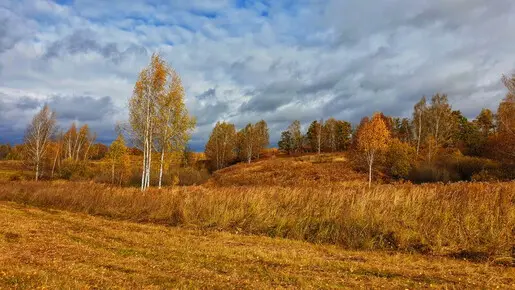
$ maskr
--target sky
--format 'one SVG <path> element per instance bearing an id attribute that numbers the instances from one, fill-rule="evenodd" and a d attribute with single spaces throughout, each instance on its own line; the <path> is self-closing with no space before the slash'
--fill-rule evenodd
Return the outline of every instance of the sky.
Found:
<path id="1" fill-rule="evenodd" d="M 496 109 L 506 92 L 500 80 L 502 74 L 512 74 L 515 68 L 515 0 L 264 0 L 260 1 L 240 0 L 137 1 L 127 0 L 96 1 L 80 0 L 0 0 L 0 142 L 19 143 L 32 116 L 46 103 L 57 112 L 59 125 L 65 129 L 73 122 L 89 125 L 97 134 L 97 141 L 108 143 L 115 138 L 114 124 L 128 120 L 127 102 L 131 95 L 139 71 L 148 64 L 151 53 L 159 52 L 181 76 L 186 92 L 186 104 L 191 115 L 197 117 L 197 125 L 190 142 L 192 149 L 201 151 L 216 121 L 229 121 L 241 129 L 245 124 L 263 119 L 269 124 L 272 146 L 278 140 L 280 133 L 295 119 L 300 120 L 305 129 L 312 120 L 333 117 L 357 123 L 363 117 L 379 110 L 388 115 L 403 117 L 411 116 L 413 106 L 423 95 L 430 96 L 438 92 L 447 94 L 451 104 L 469 118 L 474 118 L 482 108 Z"/>

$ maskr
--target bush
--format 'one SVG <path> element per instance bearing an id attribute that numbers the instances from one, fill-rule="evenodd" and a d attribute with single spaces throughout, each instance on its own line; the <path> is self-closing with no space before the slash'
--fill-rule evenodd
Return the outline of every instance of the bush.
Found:
<path id="1" fill-rule="evenodd" d="M 441 168 L 434 165 L 428 164 L 422 164 L 413 169 L 410 174 L 409 179 L 416 183 L 446 182 L 457 181 L 459 180 L 457 175 L 445 168 Z"/>
<path id="2" fill-rule="evenodd" d="M 60 170 L 60 177 L 67 180 L 77 181 L 81 181 L 93 179 L 95 175 L 88 167 L 87 162 L 70 160 L 71 159 L 67 159 L 63 161 Z"/>
<path id="3" fill-rule="evenodd" d="M 386 165 L 388 173 L 391 177 L 398 179 L 404 179 L 408 178 L 410 173 L 413 166 L 413 162 L 415 154 L 415 149 L 410 145 L 397 139 L 393 139 L 390 144 L 386 156 Z"/>
<path id="4" fill-rule="evenodd" d="M 205 169 L 197 169 L 190 167 L 183 167 L 185 168 L 180 168 L 179 171 L 178 175 L 179 185 L 199 185 L 205 183 L 210 177 L 210 176 L 209 172 Z"/>
<path id="5" fill-rule="evenodd" d="M 417 183 L 430 182 L 442 182 L 465 181 L 490 181 L 507 179 L 504 174 L 501 165 L 497 162 L 489 159 L 476 157 L 464 156 L 459 152 L 456 152 L 444 154 L 437 158 L 434 163 L 422 163 L 417 166 L 410 175 L 410 180 Z"/>
<path id="6" fill-rule="evenodd" d="M 461 180 L 471 181 L 473 176 L 482 172 L 484 173 L 487 172 L 493 177 L 493 173 L 498 171 L 501 165 L 489 159 L 474 157 L 463 156 L 456 159 L 455 163 L 450 163 L 451 166 L 454 166 L 454 168 L 459 175 Z"/>

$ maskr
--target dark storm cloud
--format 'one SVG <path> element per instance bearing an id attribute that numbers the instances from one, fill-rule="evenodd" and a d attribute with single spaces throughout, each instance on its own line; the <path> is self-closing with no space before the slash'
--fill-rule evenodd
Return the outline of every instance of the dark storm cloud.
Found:
<path id="1" fill-rule="evenodd" d="M 95 98 L 88 96 L 54 96 L 48 100 L 48 105 L 57 112 L 58 118 L 64 120 L 77 120 L 82 122 L 86 122 L 104 119 L 107 116 L 113 114 L 115 110 L 111 98 L 106 96 L 101 98 Z"/>
<path id="2" fill-rule="evenodd" d="M 203 100 L 216 98 L 216 90 L 215 88 L 211 88 L 196 96 L 197 99 L 199 100 Z"/>
<path id="3" fill-rule="evenodd" d="M 75 30 L 71 35 L 52 43 L 48 46 L 44 55 L 43 54 L 43 59 L 50 59 L 62 56 L 64 54 L 69 54 L 73 55 L 77 54 L 94 52 L 103 56 L 104 58 L 109 59 L 116 63 L 121 61 L 125 57 L 132 54 L 139 55 L 144 55 L 148 53 L 145 48 L 138 45 L 132 44 L 124 50 L 119 50 L 117 43 L 110 42 L 103 44 L 98 41 L 98 35 L 89 29 Z"/>
<path id="4" fill-rule="evenodd" d="M 197 126 L 202 126 L 213 123 L 221 117 L 225 113 L 229 110 L 228 104 L 224 102 L 217 102 L 213 104 L 208 104 L 200 107 L 192 112 L 197 119 Z"/>
<path id="5" fill-rule="evenodd" d="M 36 99 L 29 97 L 20 97 L 16 103 L 14 103 L 14 104 L 17 109 L 24 110 L 34 110 L 38 108 L 41 104 L 41 102 Z"/>

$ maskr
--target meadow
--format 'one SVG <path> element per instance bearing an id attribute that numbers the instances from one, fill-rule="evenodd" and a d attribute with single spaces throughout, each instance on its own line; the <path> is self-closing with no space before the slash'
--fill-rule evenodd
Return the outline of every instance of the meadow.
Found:
<path id="1" fill-rule="evenodd" d="M 159 225 L 127 222 L 6 202 L 0 202 L 0 288 L 11 289 L 108 289 L 112 288 L 133 289 L 193 288 L 224 289 L 286 289 L 382 288 L 412 289 L 429 288 L 511 288 L 515 283 L 515 268 L 498 266 L 491 263 L 475 263 L 442 257 L 379 251 L 349 251 L 337 246 L 316 244 L 292 240 L 214 231 L 204 231 Z"/>
<path id="2" fill-rule="evenodd" d="M 162 189 L 152 188 L 144 192 L 134 187 L 121 187 L 90 181 L 55 181 L 0 180 L 0 200 L 4 205 L 4 211 L 33 211 L 46 218 L 54 218 L 52 214 L 90 221 L 153 228 L 146 252 L 162 252 L 161 239 L 173 239 L 154 232 L 171 231 L 182 239 L 191 240 L 200 239 L 207 244 L 211 241 L 216 244 L 219 239 L 245 239 L 242 247 L 268 255 L 268 248 L 263 251 L 261 242 L 277 244 L 291 243 L 300 249 L 318 247 L 361 257 L 377 256 L 387 261 L 392 254 L 406 265 L 395 265 L 402 274 L 374 274 L 368 270 L 370 283 L 386 280 L 393 286 L 415 287 L 418 283 L 425 285 L 465 286 L 482 285 L 481 278 L 466 281 L 447 280 L 429 270 L 420 270 L 422 274 L 436 277 L 419 280 L 405 274 L 414 263 L 421 267 L 414 259 L 441 268 L 466 263 L 469 277 L 476 277 L 476 267 L 482 267 L 484 276 L 501 271 L 505 280 L 494 280 L 502 286 L 515 285 L 515 182 L 482 182 L 434 183 L 415 185 L 410 183 L 378 184 L 369 189 L 366 185 L 366 176 L 351 169 L 344 155 L 330 155 L 267 158 L 248 164 L 240 163 L 216 172 L 206 183 L 192 186 L 169 186 Z M 231 274 L 247 277 L 235 284 L 244 287 L 313 287 L 320 285 L 330 287 L 351 286 L 354 280 L 340 277 L 337 284 L 320 284 L 309 281 L 310 271 L 300 274 L 299 264 L 289 260 L 297 270 L 275 276 L 271 274 L 243 274 L 248 260 L 239 259 L 221 267 L 244 267 Z M 114 268 L 119 277 L 112 281 L 105 280 L 102 285 L 139 285 L 132 273 L 141 273 L 141 269 L 134 265 L 125 267 L 127 274 L 120 274 L 116 267 L 123 267 L 116 260 Z M 313 262 L 324 271 L 335 271 L 331 258 L 312 253 L 303 263 Z M 26 235 L 16 232 L 17 218 L 7 215 L 2 222 L 13 228 L 13 237 Z M 206 287 L 226 285 L 230 280 L 218 280 L 206 274 L 202 279 L 210 279 L 214 284 L 201 284 Z M 52 276 L 51 283 L 77 283 L 91 286 L 90 281 L 76 280 L 60 280 Z M 83 226 L 90 239 L 98 239 L 96 225 Z M 213 270 L 220 266 L 212 261 L 189 266 Z M 212 249 L 219 255 L 237 255 L 221 247 Z M 171 285 L 186 285 L 186 280 L 177 278 Z M 39 252 L 35 253 L 28 249 L 34 260 L 39 260 Z M 291 253 L 280 253 L 280 259 L 289 259 Z M 125 242 L 112 240 L 113 245 L 122 247 Z M 258 266 L 269 271 L 274 267 L 266 264 Z M 103 240 L 102 245 L 110 248 L 111 240 Z M 36 272 L 46 271 L 47 265 L 41 265 Z M 205 251 L 189 247 L 180 251 Z M 174 259 L 179 259 L 178 248 L 174 250 Z M 152 285 L 160 283 L 139 277 Z M 376 267 L 375 262 L 363 264 L 367 267 Z M 120 234 L 129 236 L 125 229 L 120 228 Z M 257 279 L 258 285 L 244 279 Z M 28 279 L 29 285 L 40 278 Z M 159 268 L 155 275 L 164 275 Z"/>

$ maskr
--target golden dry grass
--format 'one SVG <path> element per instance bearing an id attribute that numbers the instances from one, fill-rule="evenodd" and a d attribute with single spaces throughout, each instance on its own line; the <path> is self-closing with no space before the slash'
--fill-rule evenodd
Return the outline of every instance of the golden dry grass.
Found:
<path id="1" fill-rule="evenodd" d="M 212 179 L 207 185 L 224 186 L 236 186 L 240 185 L 251 186 L 289 186 L 287 187 L 326 186 L 330 185 L 337 186 L 360 186 L 366 183 L 367 179 L 366 175 L 358 173 L 352 169 L 346 158 L 345 153 L 337 153 L 333 154 L 324 154 L 318 155 L 314 154 L 294 157 L 279 155 L 256 161 L 249 164 L 245 163 L 237 164 L 215 172 Z"/>
<path id="2" fill-rule="evenodd" d="M 490 263 L 474 263 L 447 258 L 386 252 L 368 252 L 346 251 L 334 246 L 320 245 L 290 240 L 210 231 L 188 230 L 149 224 L 139 224 L 112 220 L 60 211 L 35 208 L 12 203 L 0 202 L 0 288 L 10 289 L 43 288 L 67 289 L 104 288 L 124 288 L 128 289 L 153 288 L 263 289 L 272 288 L 395 288 L 399 289 L 442 288 L 515 288 L 515 268 L 496 266 Z"/>
<path id="3" fill-rule="evenodd" d="M 502 261 L 512 263 L 515 252 L 515 183 L 477 183 L 410 185 L 382 185 L 369 190 L 359 187 L 256 187 L 180 187 L 142 192 L 136 189 L 121 189 L 93 183 L 51 182 L 0 182 L 0 200 L 11 201 L 38 206 L 79 212 L 141 222 L 150 222 L 208 230 L 220 230 L 303 240 L 318 243 L 334 244 L 351 249 L 380 249 L 441 255 L 448 255 L 476 260 Z"/>

